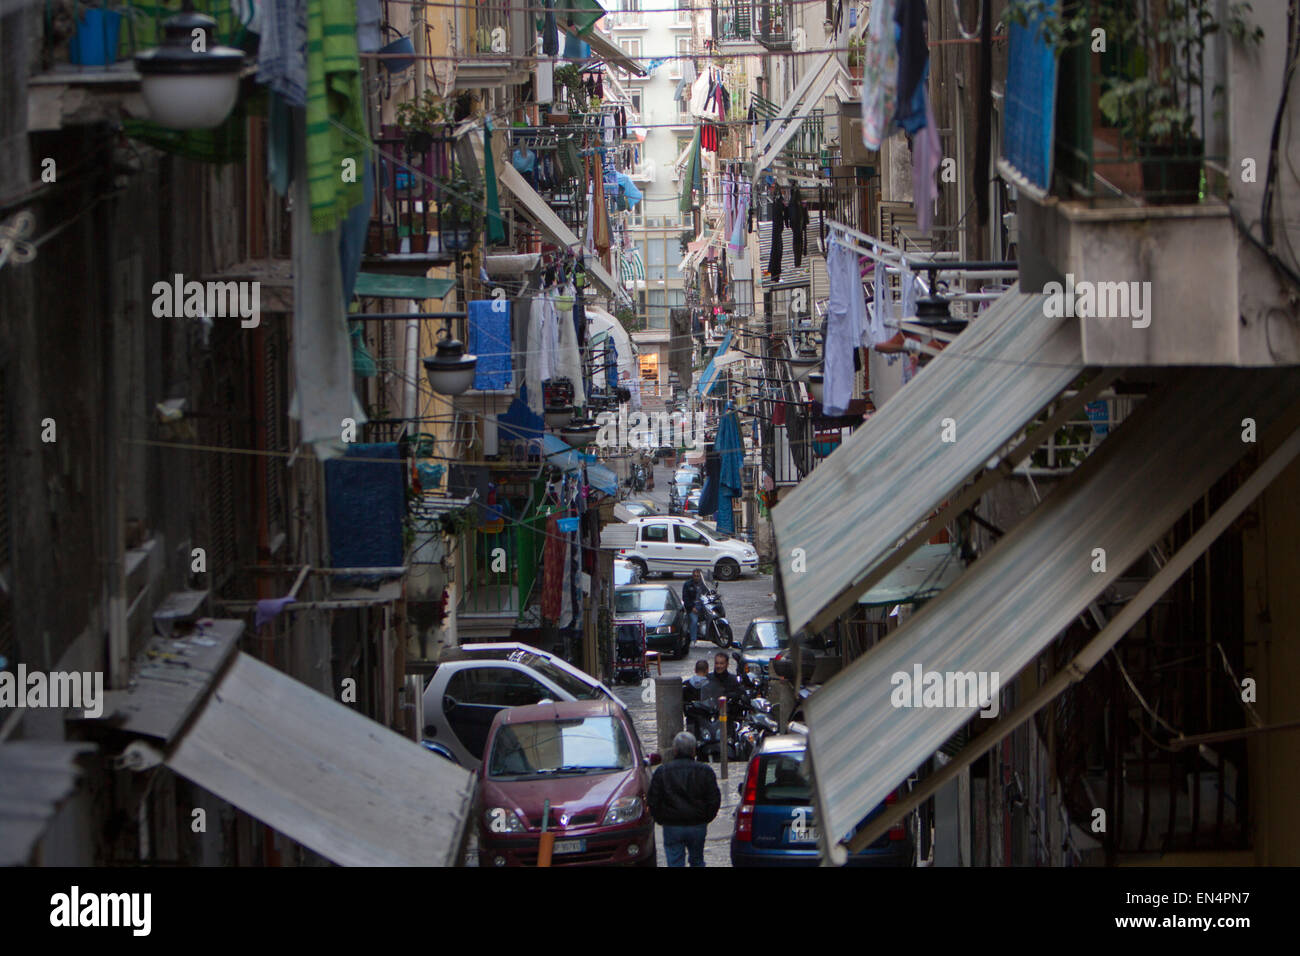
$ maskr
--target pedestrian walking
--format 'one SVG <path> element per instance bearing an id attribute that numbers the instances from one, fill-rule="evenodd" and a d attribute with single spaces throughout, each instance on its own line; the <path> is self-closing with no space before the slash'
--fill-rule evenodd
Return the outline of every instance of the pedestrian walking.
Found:
<path id="1" fill-rule="evenodd" d="M 708 765 L 695 761 L 696 738 L 688 732 L 680 732 L 673 740 L 674 759 L 656 769 L 652 777 L 647 798 L 653 819 L 663 828 L 663 841 L 668 867 L 685 867 L 688 855 L 690 867 L 705 867 L 704 850 L 708 824 L 716 817 L 721 804 L 721 796 L 713 770 Z"/>

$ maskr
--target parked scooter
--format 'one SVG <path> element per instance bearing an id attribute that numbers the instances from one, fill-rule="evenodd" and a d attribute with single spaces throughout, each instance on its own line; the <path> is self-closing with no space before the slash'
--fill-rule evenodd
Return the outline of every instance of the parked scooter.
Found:
<path id="1" fill-rule="evenodd" d="M 697 632 L 697 639 L 710 640 L 719 648 L 728 649 L 733 646 L 734 636 L 719 594 L 715 586 L 711 572 L 705 575 L 705 582 L 700 592 L 696 611 L 699 616 Z"/>

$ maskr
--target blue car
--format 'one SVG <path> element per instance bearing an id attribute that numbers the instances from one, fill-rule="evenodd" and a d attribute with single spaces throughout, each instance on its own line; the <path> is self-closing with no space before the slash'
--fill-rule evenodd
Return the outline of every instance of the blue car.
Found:
<path id="1" fill-rule="evenodd" d="M 797 735 L 780 735 L 766 738 L 757 754 L 750 761 L 746 778 L 741 790 L 742 802 L 737 811 L 730 851 L 732 866 L 819 866 L 818 833 L 809 782 L 802 772 L 807 738 Z M 849 857 L 848 866 L 906 867 L 913 864 L 914 844 L 907 826 L 900 824 L 862 851 Z M 866 818 L 872 819 L 897 798 L 894 792 Z"/>

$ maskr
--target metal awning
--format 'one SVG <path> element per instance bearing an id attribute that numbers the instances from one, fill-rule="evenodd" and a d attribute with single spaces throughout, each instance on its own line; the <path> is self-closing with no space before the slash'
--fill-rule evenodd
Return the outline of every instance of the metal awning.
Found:
<path id="1" fill-rule="evenodd" d="M 958 578 L 964 569 L 959 550 L 951 544 L 926 544 L 919 548 L 879 583 L 859 599 L 858 603 L 863 606 L 880 607 L 918 603 L 931 599 Z"/>
<path id="2" fill-rule="evenodd" d="M 475 793 L 475 775 L 245 653 L 237 656 L 165 763 L 173 770 L 332 861 L 342 865 L 452 866 L 457 864 Z"/>
<path id="3" fill-rule="evenodd" d="M 64 803 L 74 792 L 96 746 L 90 743 L 35 740 L 17 740 L 0 744 L 0 866 L 25 866 L 32 862 L 32 854 Z"/>
<path id="4" fill-rule="evenodd" d="M 825 852 L 838 861 L 843 851 L 825 842 L 845 838 L 892 789 L 975 715 L 976 706 L 893 706 L 894 675 L 926 672 L 996 675 L 1003 688 L 1188 510 L 1191 505 L 1252 446 L 1241 441 L 1241 418 L 1252 417 L 1262 432 L 1300 399 L 1300 370 L 1217 369 L 1178 371 L 1043 501 L 1041 505 L 906 624 L 832 680 L 809 700 L 810 749 L 815 799 Z M 1094 571 L 1097 548 L 1105 551 L 1105 571 Z M 1001 377 L 1002 371 L 990 368 L 983 374 Z"/>
<path id="5" fill-rule="evenodd" d="M 499 167 L 499 183 L 514 195 L 537 226 L 556 244 L 567 249 L 577 250 L 581 245 L 580 240 L 549 207 L 545 201 L 509 162 Z M 618 281 L 595 259 L 588 257 L 585 261 L 586 272 L 615 299 L 631 305 L 631 298 Z"/>
<path id="6" fill-rule="evenodd" d="M 832 50 L 807 70 L 793 92 L 783 105 L 782 109 L 763 135 L 754 151 L 753 166 L 753 180 L 757 180 L 764 170 L 773 162 L 829 89 L 842 70 L 836 51 Z"/>
<path id="7" fill-rule="evenodd" d="M 1059 395 L 1084 370 L 1077 319 L 1044 317 L 1042 295 L 1022 295 L 1013 287 L 837 449 L 771 511 L 780 556 L 780 581 L 791 632 L 822 629 L 939 528 L 917 528 L 936 507 L 1000 452 L 1040 410 Z M 941 440 L 946 419 L 955 427 L 955 442 Z M 1061 411 L 1068 413 L 1090 396 L 1086 391 Z M 1058 428 L 1059 413 L 1045 427 Z"/>
<path id="8" fill-rule="evenodd" d="M 637 77 L 646 77 L 647 71 L 618 46 L 593 29 L 583 34 L 575 25 L 561 24 L 562 29 L 590 45 L 593 54 L 608 63 L 612 63 Z"/>
<path id="9" fill-rule="evenodd" d="M 733 335 L 732 331 L 728 330 L 725 334 L 722 341 L 714 355 L 702 372 L 698 386 L 698 393 L 702 398 L 709 394 L 717 380 L 720 369 L 718 362 L 719 357 L 724 355 L 729 348 Z"/>
<path id="10" fill-rule="evenodd" d="M 451 279 L 362 272 L 358 274 L 354 288 L 354 295 L 365 297 L 384 298 L 398 298 L 419 300 L 442 299 L 455 287 L 455 281 Z"/>

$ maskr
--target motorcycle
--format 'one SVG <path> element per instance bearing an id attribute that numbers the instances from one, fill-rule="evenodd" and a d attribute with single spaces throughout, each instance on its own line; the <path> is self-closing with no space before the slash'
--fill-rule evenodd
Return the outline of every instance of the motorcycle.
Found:
<path id="1" fill-rule="evenodd" d="M 697 739 L 697 759 L 708 762 L 720 759 L 721 749 L 725 737 L 729 760 L 745 761 L 752 757 L 764 738 L 778 730 L 777 723 L 770 715 L 771 706 L 761 695 L 760 688 L 746 675 L 742 675 L 740 692 L 728 694 L 725 733 L 717 697 L 707 683 L 703 689 L 695 689 L 688 680 L 683 682 L 684 713 L 686 728 Z"/>
<path id="2" fill-rule="evenodd" d="M 719 594 L 716 588 L 712 586 L 712 576 L 707 574 L 704 586 L 701 589 L 697 602 L 696 612 L 698 616 L 697 639 L 710 640 L 719 648 L 728 649 L 734 645 L 734 636 Z"/>

